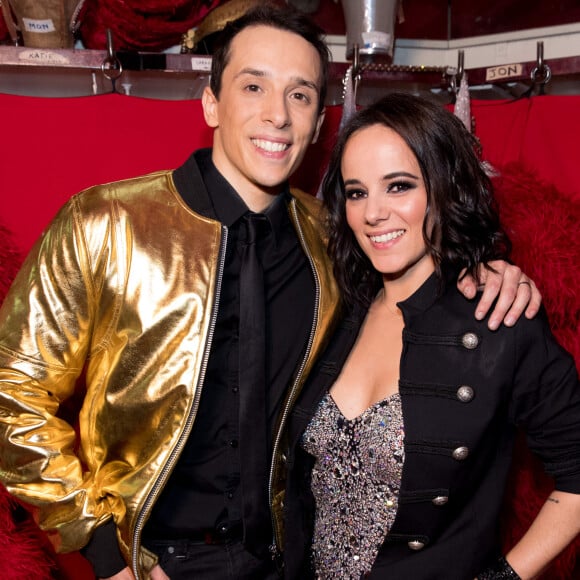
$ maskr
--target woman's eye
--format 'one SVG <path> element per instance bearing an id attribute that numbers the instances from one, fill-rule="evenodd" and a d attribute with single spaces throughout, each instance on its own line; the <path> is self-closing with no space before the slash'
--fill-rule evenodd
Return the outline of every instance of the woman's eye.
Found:
<path id="1" fill-rule="evenodd" d="M 389 193 L 403 193 L 413 188 L 414 186 L 412 183 L 404 181 L 393 182 L 393 183 L 389 184 L 387 191 Z"/>
<path id="2" fill-rule="evenodd" d="M 353 190 L 348 190 L 345 192 L 347 200 L 348 199 L 355 200 L 364 197 L 365 193 L 364 191 L 357 189 L 351 189 Z"/>

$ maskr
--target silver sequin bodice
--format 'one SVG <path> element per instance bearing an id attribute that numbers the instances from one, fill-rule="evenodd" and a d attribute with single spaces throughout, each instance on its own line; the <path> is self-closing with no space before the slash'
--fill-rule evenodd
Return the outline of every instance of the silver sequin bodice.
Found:
<path id="1" fill-rule="evenodd" d="M 312 474 L 312 489 L 316 503 L 315 526 L 312 549 L 313 563 L 317 578 L 359 579 L 370 571 L 379 549 L 395 518 L 404 457 L 403 439 L 404 435 L 400 396 L 396 394 L 377 403 L 352 420 L 345 418 L 329 394 L 323 398 L 316 413 L 303 436 L 302 447 L 316 458 Z"/>

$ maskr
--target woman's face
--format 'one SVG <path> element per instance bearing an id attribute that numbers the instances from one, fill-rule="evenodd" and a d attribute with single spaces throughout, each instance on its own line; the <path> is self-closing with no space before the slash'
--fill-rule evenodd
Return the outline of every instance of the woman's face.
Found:
<path id="1" fill-rule="evenodd" d="M 356 131 L 347 142 L 342 156 L 341 171 L 345 186 L 347 221 L 355 236 L 358 243 L 377 271 L 382 274 L 385 280 L 406 280 L 421 283 L 434 271 L 434 264 L 427 252 L 422 232 L 427 206 L 427 191 L 417 159 L 403 139 L 390 128 L 377 124 Z"/>

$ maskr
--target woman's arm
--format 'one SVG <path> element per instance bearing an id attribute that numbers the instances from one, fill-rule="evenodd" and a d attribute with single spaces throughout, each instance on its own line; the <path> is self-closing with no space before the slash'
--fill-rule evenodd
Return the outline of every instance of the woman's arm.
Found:
<path id="1" fill-rule="evenodd" d="M 532 320 L 522 321 L 514 327 L 515 342 L 513 351 L 515 364 L 512 382 L 512 399 L 510 405 L 510 420 L 526 432 L 529 449 L 540 458 L 547 474 L 555 480 L 556 491 L 552 492 L 524 536 L 506 555 L 506 560 L 520 577 L 525 580 L 537 578 L 548 565 L 580 532 L 580 411 L 580 382 L 573 357 L 560 346 L 551 331 L 545 309 L 541 309 L 540 314 Z"/>
<path id="2" fill-rule="evenodd" d="M 563 550 L 569 545 L 580 532 L 580 494 L 576 494 L 558 491 L 554 491 L 549 497 L 526 533 L 521 539 L 508 553 L 506 558 L 511 566 L 523 580 L 536 578 L 549 563 Z"/>

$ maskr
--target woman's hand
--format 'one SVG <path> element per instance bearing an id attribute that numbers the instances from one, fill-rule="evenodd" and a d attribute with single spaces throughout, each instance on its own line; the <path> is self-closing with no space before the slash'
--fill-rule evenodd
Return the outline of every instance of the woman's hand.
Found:
<path id="1" fill-rule="evenodd" d="M 580 494 L 576 494 L 559 491 L 553 491 L 548 498 L 539 513 L 526 533 L 521 539 L 507 554 L 506 558 L 514 569 L 523 580 L 528 580 L 538 577 L 554 558 L 572 542 L 580 532 Z"/>

